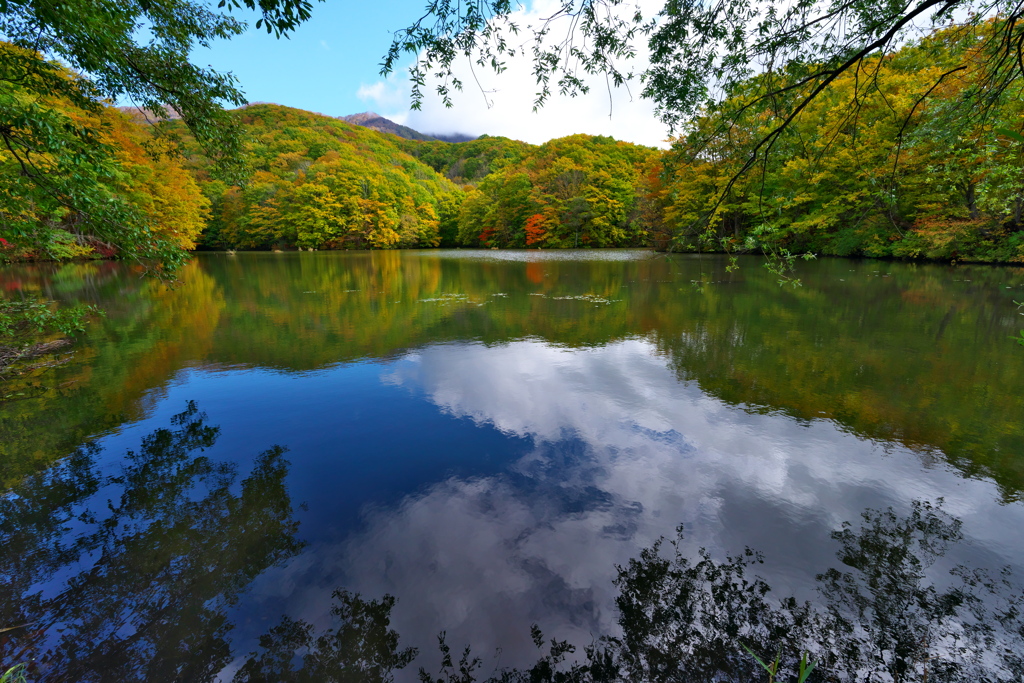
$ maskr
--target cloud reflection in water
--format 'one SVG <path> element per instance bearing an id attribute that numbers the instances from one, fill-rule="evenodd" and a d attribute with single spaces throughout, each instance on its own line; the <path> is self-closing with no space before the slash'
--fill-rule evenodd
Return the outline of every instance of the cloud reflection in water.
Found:
<path id="1" fill-rule="evenodd" d="M 406 643 L 430 654 L 436 633 L 445 628 L 453 648 L 470 641 L 478 654 L 502 647 L 501 664 L 523 664 L 536 653 L 529 639 L 529 625 L 537 621 L 548 634 L 585 644 L 598 634 L 616 633 L 612 580 L 616 567 L 683 521 L 694 552 L 703 545 L 719 556 L 748 545 L 765 551 L 768 561 L 762 573 L 779 593 L 813 599 L 813 576 L 836 563 L 828 532 L 868 507 L 907 510 L 911 500 L 945 498 L 947 511 L 963 519 L 971 557 L 986 564 L 1024 565 L 1024 556 L 1014 540 L 1024 520 L 1021 505 L 999 505 L 996 488 L 987 481 L 967 479 L 919 453 L 862 439 L 827 421 L 801 423 L 783 415 L 751 412 L 703 394 L 696 382 L 680 382 L 651 342 L 635 339 L 599 348 L 567 349 L 529 340 L 491 347 L 480 344 L 436 345 L 407 355 L 384 370 L 382 380 L 427 398 L 444 412 L 535 441 L 534 449 L 500 476 L 449 477 L 395 504 L 365 510 L 362 528 L 341 544 L 316 546 L 288 566 L 262 577 L 257 594 L 285 596 L 298 617 L 317 623 L 330 592 L 340 584 L 369 597 L 389 592 L 399 597 L 392 624 Z M 968 559 L 951 552 L 949 564 Z"/>

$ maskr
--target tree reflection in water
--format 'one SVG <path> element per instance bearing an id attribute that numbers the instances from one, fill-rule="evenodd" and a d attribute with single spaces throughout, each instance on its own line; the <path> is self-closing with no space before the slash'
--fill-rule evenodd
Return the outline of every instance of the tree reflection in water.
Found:
<path id="1" fill-rule="evenodd" d="M 225 613 L 255 576 L 301 550 L 285 480 L 289 465 L 280 446 L 257 455 L 250 473 L 237 487 L 235 467 L 216 463 L 202 453 L 216 442 L 220 429 L 209 424 L 193 402 L 173 419 L 171 429 L 158 429 L 143 439 L 140 450 L 126 452 L 116 475 L 101 474 L 96 446 L 84 447 L 45 472 L 28 478 L 0 499 L 0 597 L 0 663 L 28 663 L 30 681 L 211 681 L 232 658 L 227 635 L 232 626 Z"/>
<path id="2" fill-rule="evenodd" d="M 680 553 L 681 530 L 667 558 L 658 543 L 618 571 L 620 638 L 605 638 L 601 645 L 613 666 L 612 676 L 590 680 L 675 681 L 764 680 L 764 672 L 739 644 L 749 646 L 762 660 L 771 661 L 781 654 L 784 673 L 778 680 L 793 676 L 802 653 L 808 650 L 819 665 L 812 680 L 841 681 L 1019 681 L 1024 667 L 1024 621 L 1021 614 L 1024 596 L 1006 569 L 994 576 L 984 570 L 957 566 L 946 572 L 932 571 L 953 544 L 963 542 L 959 521 L 934 504 L 915 500 L 907 517 L 892 511 L 865 510 L 859 530 L 848 522 L 832 534 L 843 569 L 834 568 L 818 576 L 818 602 L 801 604 L 792 598 L 776 599 L 763 579 L 746 577 L 749 568 L 763 560 L 752 550 L 718 563 L 703 550 L 695 563 Z"/>
<path id="3" fill-rule="evenodd" d="M 115 475 L 103 473 L 95 446 L 84 447 L 45 472 L 28 478 L 0 499 L 0 666 L 28 662 L 30 681 L 214 681 L 234 663 L 236 683 L 283 681 L 389 682 L 418 655 L 414 648 L 400 648 L 399 635 L 389 626 L 394 597 L 368 600 L 340 588 L 334 593 L 333 624 L 319 633 L 307 622 L 286 617 L 260 638 L 257 650 L 241 661 L 231 650 L 228 610 L 257 575 L 302 550 L 285 481 L 289 466 L 282 447 L 274 447 L 256 456 L 251 472 L 236 486 L 237 470 L 203 455 L 220 433 L 192 403 L 170 425 L 145 437 L 139 450 L 126 452 Z M 744 646 L 768 662 L 780 656 L 780 681 L 791 680 L 804 651 L 818 662 L 811 681 L 1019 681 L 1024 670 L 1024 591 L 1005 570 L 995 573 L 942 561 L 951 548 L 964 542 L 960 521 L 935 504 L 915 501 L 907 515 L 868 509 L 859 525 L 847 524 L 832 534 L 841 565 L 818 576 L 818 599 L 814 603 L 779 597 L 752 571 L 763 559 L 752 549 L 719 561 L 704 550 L 688 557 L 683 533 L 646 549 L 617 572 L 619 633 L 599 636 L 579 654 L 567 641 L 546 640 L 538 627 L 531 634 L 541 654 L 531 667 L 491 670 L 468 647 L 456 657 L 440 634 L 440 664 L 419 671 L 422 683 L 616 681 L 764 681 L 766 676 Z"/>
<path id="4" fill-rule="evenodd" d="M 1019 681 L 1024 667 L 1024 595 L 1006 571 L 995 575 L 958 565 L 947 572 L 931 572 L 953 544 L 963 542 L 959 521 L 937 505 L 916 501 L 907 517 L 890 510 L 866 510 L 859 529 L 848 523 L 833 533 L 842 567 L 818 576 L 818 604 L 775 597 L 765 581 L 749 573 L 763 558 L 751 549 L 719 562 L 702 549 L 694 559 L 686 558 L 681 527 L 676 538 L 656 543 L 619 570 L 617 580 L 620 636 L 601 635 L 574 660 L 575 647 L 561 640 L 546 641 L 537 626 L 531 635 L 542 654 L 534 665 L 524 669 L 504 668 L 486 674 L 484 662 L 467 648 L 455 659 L 442 633 L 439 639 L 441 666 L 432 673 L 420 668 L 421 683 L 532 683 L 676 681 L 682 682 L 765 681 L 767 676 L 744 646 L 766 662 L 780 658 L 778 681 L 795 680 L 801 656 L 807 651 L 818 664 L 809 681 Z M 315 638 L 310 625 L 286 619 L 261 639 L 261 652 L 253 654 L 234 680 L 238 683 L 266 681 L 388 681 L 414 658 L 415 650 L 398 648 L 398 635 L 388 627 L 393 598 L 369 602 L 340 591 L 334 613 L 342 623 Z"/>
<path id="5" fill-rule="evenodd" d="M 380 600 L 366 600 L 340 588 L 332 594 L 336 602 L 330 613 L 339 621 L 338 627 L 330 627 L 316 637 L 311 626 L 303 621 L 284 617 L 280 623 L 260 638 L 261 652 L 252 654 L 233 679 L 239 683 L 250 683 L 283 681 L 310 682 L 335 681 L 341 683 L 383 682 L 393 680 L 393 673 L 407 666 L 418 655 L 415 648 L 398 649 L 398 633 L 389 628 L 391 611 L 396 600 L 388 594 Z"/>

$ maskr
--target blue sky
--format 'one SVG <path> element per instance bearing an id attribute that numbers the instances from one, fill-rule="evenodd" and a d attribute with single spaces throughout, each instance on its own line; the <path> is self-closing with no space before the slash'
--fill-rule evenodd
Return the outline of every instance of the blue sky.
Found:
<path id="1" fill-rule="evenodd" d="M 230 71 L 238 77 L 249 101 L 271 101 L 337 116 L 364 111 L 366 107 L 357 95 L 360 86 L 378 81 L 379 64 L 391 43 L 391 32 L 406 25 L 422 11 L 425 0 L 389 0 L 385 2 L 347 3 L 333 2 L 315 3 L 312 19 L 299 27 L 288 39 L 277 39 L 262 29 L 255 29 L 256 13 L 235 11 L 233 15 L 248 22 L 251 27 L 245 34 L 215 43 L 211 49 L 199 49 L 193 53 L 193 61 L 203 66 L 208 64 L 220 71 Z"/>
<path id="2" fill-rule="evenodd" d="M 421 112 L 409 111 L 409 88 L 403 72 L 385 81 L 379 74 L 380 62 L 390 45 L 393 31 L 405 27 L 421 15 L 427 0 L 390 0 L 386 2 L 344 3 L 315 3 L 312 19 L 293 33 L 290 39 L 278 39 L 254 27 L 256 16 L 242 12 L 235 15 L 250 22 L 249 32 L 193 53 L 194 63 L 233 73 L 250 101 L 272 102 L 335 116 L 371 110 L 424 132 L 504 135 L 534 143 L 573 133 L 601 134 L 644 144 L 656 145 L 667 136 L 664 128 L 653 116 L 653 106 L 637 97 L 641 86 L 634 83 L 630 91 L 610 92 L 599 82 L 590 95 L 574 99 L 555 99 L 537 115 L 530 110 L 535 88 L 527 62 L 514 63 L 502 76 L 477 72 L 482 87 L 469 87 L 456 98 L 456 107 L 447 110 L 434 98 L 428 98 Z M 535 0 L 519 20 L 525 21 L 551 11 L 553 0 Z M 469 72 L 462 80 L 473 83 Z M 413 62 L 411 54 L 404 64 Z"/>

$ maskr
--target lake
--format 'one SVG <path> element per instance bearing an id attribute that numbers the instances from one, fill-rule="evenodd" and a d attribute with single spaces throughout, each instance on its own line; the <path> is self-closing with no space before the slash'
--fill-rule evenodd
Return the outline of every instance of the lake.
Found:
<path id="1" fill-rule="evenodd" d="M 743 257 L 734 271 L 721 256 L 669 255 L 637 250 L 551 251 L 445 251 L 198 254 L 173 289 L 141 277 L 136 266 L 113 262 L 5 267 L 0 280 L 8 293 L 95 304 L 104 310 L 61 365 L 9 381 L 0 408 L 0 548 L 0 663 L 33 662 L 39 680 L 230 680 L 274 625 L 304 622 L 315 632 L 330 627 L 336 590 L 371 600 L 396 597 L 389 624 L 419 655 L 398 679 L 411 680 L 417 666 L 437 669 L 439 631 L 456 654 L 471 643 L 485 673 L 536 659 L 530 627 L 582 647 L 619 632 L 616 569 L 683 524 L 682 555 L 722 558 L 751 546 L 765 554 L 756 571 L 777 593 L 815 601 L 817 575 L 839 564 L 833 532 L 870 509 L 910 514 L 915 501 L 937 502 L 961 523 L 962 537 L 928 571 L 939 576 L 955 563 L 1024 573 L 1024 348 L 1010 340 L 1024 325 L 1024 269 L 833 259 L 797 263 L 800 286 L 780 285 L 758 257 Z"/>

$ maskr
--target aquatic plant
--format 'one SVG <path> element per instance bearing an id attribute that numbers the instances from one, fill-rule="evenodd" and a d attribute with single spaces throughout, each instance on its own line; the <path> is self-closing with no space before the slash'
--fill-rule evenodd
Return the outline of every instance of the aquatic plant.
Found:
<path id="1" fill-rule="evenodd" d="M 0 676 L 0 683 L 27 683 L 26 672 L 26 665 L 22 664 L 18 664 L 10 668 Z"/>

